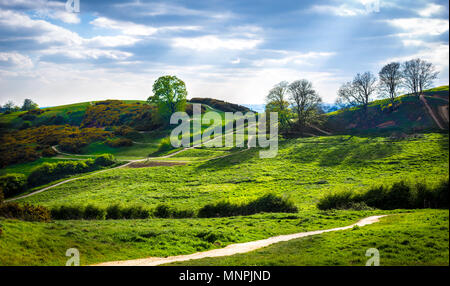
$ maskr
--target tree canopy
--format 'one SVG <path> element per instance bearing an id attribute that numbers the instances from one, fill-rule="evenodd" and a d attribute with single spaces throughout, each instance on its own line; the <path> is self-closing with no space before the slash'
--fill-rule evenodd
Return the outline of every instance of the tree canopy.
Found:
<path id="1" fill-rule="evenodd" d="M 184 111 L 186 105 L 186 101 L 187 93 L 185 83 L 181 80 L 175 76 L 163 76 L 158 78 L 153 85 L 153 96 L 150 96 L 147 101 L 150 103 L 156 104 L 158 108 L 158 113 L 163 122 L 167 123 L 170 118 L 172 114 L 178 111 Z"/>

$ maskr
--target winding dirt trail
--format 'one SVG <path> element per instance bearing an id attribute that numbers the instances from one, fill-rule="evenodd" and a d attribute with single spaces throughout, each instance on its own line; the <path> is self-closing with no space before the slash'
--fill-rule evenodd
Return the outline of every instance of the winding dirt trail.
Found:
<path id="1" fill-rule="evenodd" d="M 148 258 L 131 260 L 106 262 L 93 265 L 94 266 L 155 266 L 168 263 L 192 260 L 210 257 L 217 257 L 228 256 L 236 254 L 249 252 L 261 248 L 280 242 L 287 241 L 294 239 L 301 238 L 324 233 L 352 229 L 355 225 L 360 227 L 378 222 L 380 218 L 387 216 L 385 215 L 379 215 L 377 216 L 373 216 L 362 219 L 356 223 L 348 226 L 329 229 L 297 233 L 288 235 L 282 235 L 268 238 L 268 239 L 259 240 L 245 243 L 241 243 L 229 245 L 224 248 L 218 249 L 186 255 L 172 256 L 163 258 L 161 257 L 150 257 Z"/>

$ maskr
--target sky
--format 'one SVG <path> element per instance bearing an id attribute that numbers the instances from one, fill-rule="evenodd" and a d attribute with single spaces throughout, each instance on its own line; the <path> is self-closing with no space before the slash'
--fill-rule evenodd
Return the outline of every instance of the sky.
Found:
<path id="1" fill-rule="evenodd" d="M 352 79 L 356 73 L 368 71 L 377 74 L 384 64 L 394 61 L 403 61 L 419 57 L 433 63 L 440 73 L 435 86 L 449 83 L 449 1 L 320 0 L 310 1 L 288 0 L 197 0 L 193 1 L 101 0 L 80 0 L 80 13 L 65 9 L 67 0 L 0 0 L 0 105 L 10 100 L 20 105 L 25 98 L 31 98 L 42 107 L 104 99 L 146 99 L 152 95 L 152 83 L 162 75 L 175 75 L 186 83 L 189 97 L 210 97 L 240 104 L 261 104 L 272 87 L 280 81 L 310 80 L 324 102 L 334 102 L 337 90 L 341 84 Z"/>

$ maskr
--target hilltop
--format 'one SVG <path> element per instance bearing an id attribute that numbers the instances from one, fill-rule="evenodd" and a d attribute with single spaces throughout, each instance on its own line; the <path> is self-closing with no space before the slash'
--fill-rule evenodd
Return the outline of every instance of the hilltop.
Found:
<path id="1" fill-rule="evenodd" d="M 367 115 L 365 116 L 361 107 L 356 107 L 338 110 L 327 114 L 324 126 L 326 129 L 339 134 L 356 134 L 377 132 L 378 133 L 390 133 L 395 132 L 418 133 L 441 130 L 448 130 L 448 124 L 449 86 L 448 85 L 426 90 L 425 90 L 422 97 L 408 94 L 397 97 L 393 106 L 388 98 L 371 102 L 368 106 Z"/>

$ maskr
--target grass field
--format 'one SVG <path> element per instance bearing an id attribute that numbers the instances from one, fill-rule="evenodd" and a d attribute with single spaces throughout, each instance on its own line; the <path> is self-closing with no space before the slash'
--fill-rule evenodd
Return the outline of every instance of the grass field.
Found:
<path id="1" fill-rule="evenodd" d="M 349 225 L 364 217 L 378 212 L 344 211 L 331 211 L 329 212 L 313 212 L 293 214 L 260 214 L 244 217 L 217 218 L 211 219 L 162 219 L 128 220 L 86 221 L 81 220 L 65 221 L 54 221 L 49 223 L 29 222 L 0 219 L 0 225 L 4 232 L 0 240 L 0 265 L 64 265 L 67 259 L 65 255 L 66 249 L 75 247 L 80 250 L 81 262 L 84 265 L 107 261 L 131 259 L 153 256 L 163 256 L 185 254 L 217 248 L 234 243 L 251 241 L 265 238 L 270 236 Z"/>
<path id="2" fill-rule="evenodd" d="M 448 176 L 448 135 L 438 134 L 429 134 L 419 138 L 397 141 L 392 141 L 384 137 L 358 137 L 342 136 L 320 137 L 281 141 L 277 158 L 270 159 L 259 159 L 258 150 L 254 149 L 221 159 L 180 166 L 132 169 L 127 168 L 108 171 L 101 174 L 88 176 L 76 181 L 65 184 L 23 200 L 25 202 L 47 206 L 55 206 L 65 204 L 85 204 L 92 203 L 102 207 L 119 201 L 125 204 L 141 204 L 152 206 L 163 202 L 181 208 L 199 209 L 205 204 L 226 198 L 239 201 L 253 199 L 268 192 L 291 196 L 301 210 L 312 210 L 320 197 L 327 193 L 347 189 L 359 190 L 383 183 L 388 184 L 402 179 L 432 183 Z M 201 149 L 187 150 L 192 158 L 195 152 L 206 152 Z"/>
<path id="3" fill-rule="evenodd" d="M 364 266 L 369 257 L 365 256 L 367 249 L 376 248 L 379 252 L 380 266 L 405 265 L 411 266 L 436 265 L 449 266 L 449 210 L 425 210 L 410 213 L 397 214 L 382 218 L 379 223 L 349 230 L 327 233 L 280 243 L 252 252 L 220 258 L 209 258 L 169 264 L 177 267 L 181 265 L 190 266 L 290 266 L 295 265 L 300 266 Z"/>

